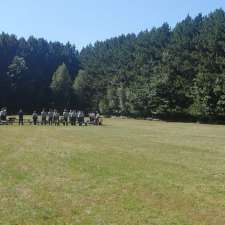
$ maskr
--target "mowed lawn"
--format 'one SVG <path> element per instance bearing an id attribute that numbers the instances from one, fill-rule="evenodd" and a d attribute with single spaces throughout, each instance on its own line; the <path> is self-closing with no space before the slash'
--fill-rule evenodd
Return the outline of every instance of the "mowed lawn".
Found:
<path id="1" fill-rule="evenodd" d="M 8 225 L 15 224 L 21 225 L 74 224 L 86 225 L 90 224 L 103 225 L 189 225 L 225 225 L 225 126 L 159 122 L 136 120 L 106 119 L 103 127 L 64 127 L 0 126 L 0 224 Z"/>

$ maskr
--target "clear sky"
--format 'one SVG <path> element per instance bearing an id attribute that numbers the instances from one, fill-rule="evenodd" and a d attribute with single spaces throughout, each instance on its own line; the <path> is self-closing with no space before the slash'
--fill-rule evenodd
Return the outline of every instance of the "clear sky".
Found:
<path id="1" fill-rule="evenodd" d="M 221 8 L 225 9 L 225 0 L 0 0 L 0 31 L 16 34 L 19 38 L 22 36 L 26 38 L 32 35 L 36 37 L 42 37 L 50 41 L 59 41 L 65 43 L 69 41 L 80 49 L 84 46 L 97 40 L 104 40 L 122 34 L 132 33 L 137 33 L 142 30 L 150 29 L 154 26 L 158 27 L 164 22 L 168 22 L 172 27 L 178 22 L 185 18 L 188 15 L 195 16 L 199 13 L 207 14 L 217 8 Z"/>

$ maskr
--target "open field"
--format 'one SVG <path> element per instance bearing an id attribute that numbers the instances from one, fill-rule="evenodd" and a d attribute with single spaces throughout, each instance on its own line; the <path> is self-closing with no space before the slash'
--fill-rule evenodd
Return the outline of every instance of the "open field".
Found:
<path id="1" fill-rule="evenodd" d="M 130 120 L 108 119 L 103 127 L 62 127 L 0 126 L 0 224 L 38 225 L 53 224 L 79 224 L 86 225 L 90 224 L 105 225 L 176 225 L 225 225 L 225 126 L 158 122 Z"/>

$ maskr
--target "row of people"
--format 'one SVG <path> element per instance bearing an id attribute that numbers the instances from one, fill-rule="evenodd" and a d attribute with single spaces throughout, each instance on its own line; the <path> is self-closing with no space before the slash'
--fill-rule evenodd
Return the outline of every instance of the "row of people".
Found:
<path id="1" fill-rule="evenodd" d="M 68 126 L 70 123 L 73 127 L 74 126 L 78 123 L 80 126 L 85 123 L 84 119 L 85 115 L 83 111 L 69 110 L 71 111 L 69 111 L 65 109 L 62 114 L 61 116 L 59 112 L 59 111 L 55 109 L 54 110 L 50 109 L 51 110 L 47 111 L 43 109 L 40 114 L 40 115 L 35 111 L 33 112 L 32 117 L 32 123 L 35 125 L 39 124 L 44 125 L 52 125 L 59 126 L 61 122 L 62 122 L 64 126 Z M 89 122 L 96 125 L 100 125 L 100 116 L 97 112 L 95 113 L 90 113 L 89 116 L 90 120 Z M 24 123 L 24 114 L 22 108 L 18 113 L 19 121 L 19 125 L 23 125 Z"/>
<path id="2" fill-rule="evenodd" d="M 81 126 L 84 122 L 84 113 L 81 111 L 72 110 L 68 111 L 65 109 L 62 114 L 62 117 L 60 114 L 58 110 L 55 110 L 57 109 L 47 111 L 43 109 L 39 115 L 37 111 L 34 111 L 32 115 L 32 122 L 35 126 L 36 125 L 40 123 L 42 125 L 54 125 L 59 126 L 61 121 L 66 127 L 67 125 L 68 127 L 69 123 L 74 126 L 76 123 L 77 121 Z M 22 108 L 18 113 L 19 121 L 19 125 L 23 125 L 24 123 L 24 114 Z"/>

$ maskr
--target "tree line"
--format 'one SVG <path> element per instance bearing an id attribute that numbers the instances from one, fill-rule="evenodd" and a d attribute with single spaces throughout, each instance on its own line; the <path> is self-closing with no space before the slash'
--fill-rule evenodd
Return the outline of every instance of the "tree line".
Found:
<path id="1" fill-rule="evenodd" d="M 0 37 L 0 105 L 6 105 L 12 109 L 18 106 L 24 107 L 26 111 L 36 107 L 61 107 L 70 106 L 89 111 L 98 110 L 104 114 L 113 115 L 123 115 L 137 117 L 186 118 L 198 118 L 207 119 L 225 117 L 225 13 L 223 9 L 219 9 L 206 16 L 200 14 L 194 18 L 188 16 L 172 29 L 166 22 L 160 27 L 134 34 L 123 35 L 103 41 L 99 41 L 92 45 L 89 45 L 78 52 L 75 47 L 69 43 L 65 45 L 57 42 L 48 42 L 43 39 L 36 39 L 32 37 L 27 40 L 22 38 L 18 40 L 15 36 L 2 33 Z"/>
<path id="2" fill-rule="evenodd" d="M 78 72 L 80 63 L 78 58 L 79 54 L 75 47 L 69 43 L 65 44 L 57 42 L 48 42 L 42 38 L 38 39 L 31 37 L 26 40 L 23 38 L 17 39 L 16 35 L 10 35 L 3 32 L 0 36 L 0 106 L 7 106 L 9 111 L 15 112 L 19 108 L 23 108 L 25 112 L 30 112 L 34 109 L 53 106 L 55 105 L 54 101 L 55 101 L 53 93 L 50 86 L 54 72 L 57 70 L 58 66 L 64 63 L 65 66 L 72 81 Z"/>

